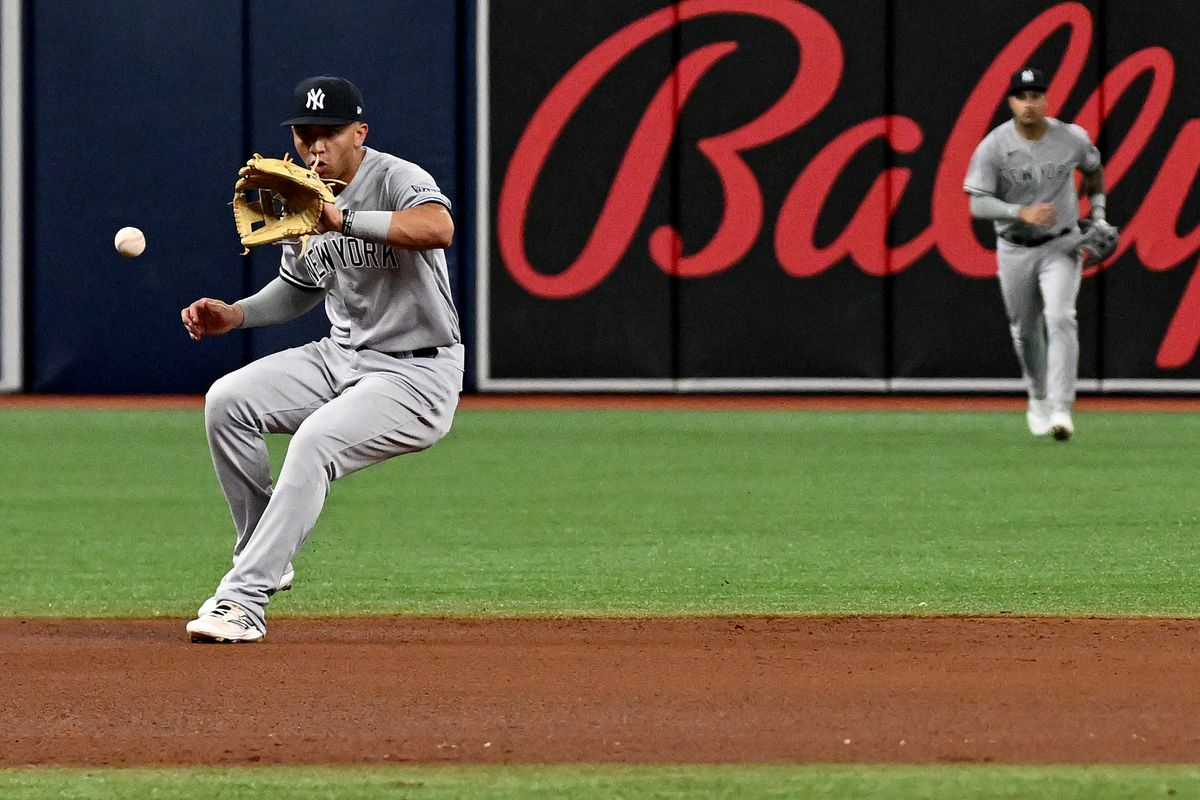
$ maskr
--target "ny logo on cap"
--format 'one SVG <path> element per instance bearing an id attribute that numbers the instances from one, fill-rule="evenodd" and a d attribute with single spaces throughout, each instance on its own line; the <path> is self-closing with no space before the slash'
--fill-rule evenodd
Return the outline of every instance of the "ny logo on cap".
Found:
<path id="1" fill-rule="evenodd" d="M 1031 70 L 1024 70 L 1021 74 L 1021 78 L 1022 82 L 1027 83 L 1033 82 L 1035 79 L 1034 72 Z"/>
<path id="2" fill-rule="evenodd" d="M 323 90 L 319 88 L 315 88 L 308 91 L 306 103 L 306 107 L 311 110 L 323 109 L 325 97 Z"/>

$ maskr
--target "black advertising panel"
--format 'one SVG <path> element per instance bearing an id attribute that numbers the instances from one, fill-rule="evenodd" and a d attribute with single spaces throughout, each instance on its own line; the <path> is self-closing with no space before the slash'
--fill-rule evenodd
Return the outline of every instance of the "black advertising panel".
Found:
<path id="1" fill-rule="evenodd" d="M 1119 257 L 1102 272 L 1104 322 L 1101 341 L 1105 374 L 1114 389 L 1145 388 L 1149 379 L 1169 388 L 1174 381 L 1200 379 L 1200 275 L 1196 275 L 1200 256 L 1200 199 L 1196 180 L 1200 162 L 1200 60 L 1189 25 L 1179 23 L 1194 14 L 1195 5 L 1177 0 L 1164 0 L 1151 5 L 1124 0 L 1106 3 L 1102 39 L 1106 60 L 1102 89 L 1106 107 L 1112 107 L 1101 131 L 1109 186 L 1109 219 L 1123 231 Z"/>
<path id="2" fill-rule="evenodd" d="M 481 61 L 487 81 L 487 243 L 481 285 L 481 388 L 577 388 L 589 378 L 611 389 L 1018 389 L 1020 376 L 998 287 L 992 225 L 972 219 L 962 186 L 970 156 L 987 132 L 1010 117 L 1005 95 L 1010 74 L 1030 64 L 1048 72 L 1050 115 L 1083 126 L 1099 144 L 1109 174 L 1109 219 L 1122 229 L 1122 246 L 1110 264 L 1084 271 L 1078 302 L 1081 389 L 1152 391 L 1200 386 L 1200 277 L 1200 206 L 1195 183 L 1200 161 L 1200 123 L 1190 115 L 1200 89 L 1200 59 L 1190 45 L 1183 0 L 1148 5 L 1114 0 L 927 3 L 742 0 L 571 4 L 511 0 L 482 0 L 489 54 Z"/>
<path id="3" fill-rule="evenodd" d="M 677 138 L 678 174 L 678 376 L 682 379 L 760 378 L 785 379 L 860 378 L 882 382 L 886 374 L 885 325 L 885 204 L 871 201 L 884 189 L 886 120 L 885 3 L 880 0 L 850 4 L 832 1 L 809 4 L 738 2 L 681 4 L 679 62 L 684 74 L 695 81 L 682 108 Z"/>
<path id="4" fill-rule="evenodd" d="M 651 232 L 671 219 L 669 118 L 673 115 L 672 7 L 656 1 L 609 3 L 547 3 L 540 0 L 494 0 L 487 4 L 487 90 L 489 210 L 490 262 L 477 278 L 486 290 L 479 346 L 486 351 L 491 377 L 513 379 L 622 378 L 668 380 L 673 370 L 672 279 L 653 262 L 646 246 Z"/>

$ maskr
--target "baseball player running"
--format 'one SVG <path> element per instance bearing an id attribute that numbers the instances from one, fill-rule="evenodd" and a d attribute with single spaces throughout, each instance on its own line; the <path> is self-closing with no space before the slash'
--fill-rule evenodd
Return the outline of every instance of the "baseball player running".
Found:
<path id="1" fill-rule="evenodd" d="M 413 163 L 363 146 L 368 132 L 360 91 L 346 79 L 321 75 L 295 86 L 292 116 L 281 124 L 290 126 L 296 151 L 322 178 L 335 181 L 336 203 L 325 203 L 317 230 L 304 247 L 285 244 L 278 276 L 257 293 L 231 304 L 202 297 L 181 311 L 183 325 L 194 340 L 240 328 L 272 325 L 296 318 L 323 301 L 332 326 L 328 337 L 301 347 L 269 355 L 217 380 L 206 395 L 205 424 L 215 470 L 231 511 L 236 533 L 232 567 L 186 628 L 195 642 L 254 642 L 266 634 L 265 608 L 273 594 L 292 585 L 291 561 L 314 527 L 332 481 L 384 460 L 430 447 L 449 431 L 462 386 L 464 353 L 444 255 L 454 233 L 450 204 L 428 173 Z M 263 433 L 286 433 L 294 436 L 274 487 Z"/>
<path id="2" fill-rule="evenodd" d="M 1089 195 L 1092 219 L 1104 225 L 1106 202 L 1100 153 L 1082 128 L 1046 116 L 1046 78 L 1039 69 L 1025 68 L 1012 75 L 1007 99 L 1014 118 L 993 129 L 974 151 L 964 183 L 973 217 L 994 221 L 997 238 L 998 277 L 1015 349 L 1028 390 L 1027 423 L 1032 434 L 1066 441 L 1075 433 L 1072 417 L 1078 366 L 1078 328 L 1075 305 L 1081 278 L 1080 233 L 1077 225 L 1078 203 L 1073 174 L 1077 168 L 1084 176 L 1077 196 Z"/>

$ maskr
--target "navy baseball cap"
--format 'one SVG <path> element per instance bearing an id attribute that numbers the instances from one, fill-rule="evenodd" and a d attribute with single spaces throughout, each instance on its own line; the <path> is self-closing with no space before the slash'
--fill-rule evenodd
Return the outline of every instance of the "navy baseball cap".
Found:
<path id="1" fill-rule="evenodd" d="M 351 81 L 339 77 L 324 75 L 306 79 L 297 84 L 293 91 L 292 116 L 280 124 L 284 126 L 315 125 L 338 126 L 363 121 L 363 104 L 361 92 Z"/>
<path id="2" fill-rule="evenodd" d="M 1031 91 L 1046 92 L 1048 85 L 1044 73 L 1040 70 L 1032 68 L 1025 68 L 1013 74 L 1007 94 L 1011 96 L 1023 91 Z"/>

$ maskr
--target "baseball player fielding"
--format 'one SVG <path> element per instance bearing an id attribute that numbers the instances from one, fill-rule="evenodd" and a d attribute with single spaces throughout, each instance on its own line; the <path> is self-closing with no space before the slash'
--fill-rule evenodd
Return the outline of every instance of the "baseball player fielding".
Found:
<path id="1" fill-rule="evenodd" d="M 293 583 L 293 558 L 312 532 L 333 481 L 388 459 L 429 448 L 449 432 L 462 387 L 464 353 L 444 250 L 455 234 L 450 201 L 424 169 L 399 157 L 364 146 L 368 131 L 361 94 L 353 82 L 334 76 L 317 76 L 301 82 L 293 89 L 292 116 L 283 122 L 305 167 L 278 161 L 269 165 L 281 179 L 261 177 L 262 158 L 240 169 L 236 192 L 257 189 L 258 200 L 235 204 L 235 221 L 246 248 L 278 239 L 282 248 L 278 275 L 260 291 L 231 304 L 203 297 L 180 311 L 184 327 L 193 339 L 290 321 L 323 303 L 331 325 L 329 335 L 305 346 L 272 353 L 218 379 L 205 395 L 205 425 L 213 462 L 236 529 L 231 568 L 185 628 L 193 641 L 208 643 L 257 642 L 266 634 L 266 604 Z M 273 480 L 265 433 L 292 434 L 287 456 Z M 283 176 L 302 174 L 317 197 L 311 214 L 290 227 L 310 190 L 293 190 Z M 275 213 L 274 193 L 284 195 L 287 220 Z M 248 230 L 261 219 L 264 228 Z"/>

